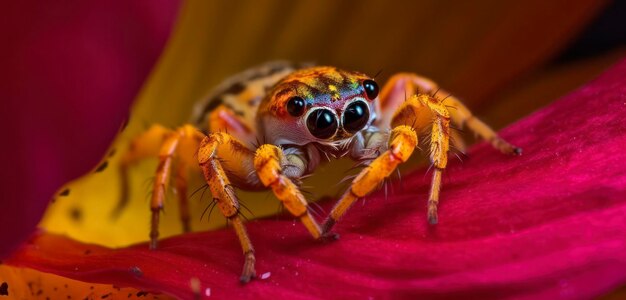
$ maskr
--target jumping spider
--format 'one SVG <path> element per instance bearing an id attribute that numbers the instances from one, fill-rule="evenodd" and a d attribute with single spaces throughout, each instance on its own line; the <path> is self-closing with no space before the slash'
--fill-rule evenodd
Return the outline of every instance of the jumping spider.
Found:
<path id="1" fill-rule="evenodd" d="M 521 150 L 500 138 L 492 129 L 475 117 L 458 99 L 439 89 L 434 82 L 411 73 L 396 73 L 380 90 L 375 80 L 362 73 L 346 71 L 333 67 L 300 67 L 284 62 L 272 62 L 246 71 L 225 81 L 196 106 L 192 122 L 173 130 L 156 125 L 134 138 L 121 163 L 123 200 L 127 194 L 126 172 L 129 165 L 147 157 L 155 156 L 159 159 L 151 202 L 152 218 L 150 236 L 152 250 L 157 247 L 159 216 L 173 168 L 176 187 L 181 207 L 181 218 L 185 232 L 189 230 L 189 209 L 187 203 L 187 180 L 189 173 L 201 171 L 220 210 L 233 226 L 243 249 L 245 259 L 241 281 L 247 282 L 256 275 L 254 250 L 239 214 L 239 204 L 234 188 L 249 190 L 271 189 L 287 210 L 298 218 L 315 239 L 333 238 L 332 227 L 356 200 L 370 193 L 403 162 L 407 161 L 418 144 L 418 134 L 430 129 L 429 156 L 434 168 L 428 202 L 428 223 L 437 224 L 437 210 L 442 173 L 446 167 L 451 140 L 459 148 L 464 148 L 461 137 L 449 128 L 451 122 L 458 127 L 465 127 L 490 143 L 497 149 L 506 154 L 521 154 Z M 309 213 L 307 202 L 296 183 L 301 177 L 313 172 L 327 155 L 337 158 L 347 156 L 355 160 L 366 162 L 367 166 L 357 176 L 321 225 Z"/>

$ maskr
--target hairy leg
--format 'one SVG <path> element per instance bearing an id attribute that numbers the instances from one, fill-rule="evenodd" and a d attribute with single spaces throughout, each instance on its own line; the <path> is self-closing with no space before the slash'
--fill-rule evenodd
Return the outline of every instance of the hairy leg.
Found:
<path id="1" fill-rule="evenodd" d="M 135 137 L 131 142 L 128 150 L 121 159 L 119 170 L 121 182 L 120 199 L 111 216 L 117 218 L 129 201 L 128 171 L 129 167 L 141 160 L 152 157 L 158 158 L 159 162 L 155 175 L 151 204 L 152 213 L 150 235 L 150 246 L 153 250 L 157 246 L 159 214 L 163 207 L 163 202 L 171 176 L 171 170 L 174 160 L 179 161 L 175 166 L 176 172 L 175 181 L 180 207 L 180 215 L 183 231 L 190 231 L 189 218 L 189 210 L 187 198 L 187 188 L 188 156 L 192 157 L 188 149 L 196 149 L 199 142 L 199 133 L 192 125 L 185 125 L 173 131 L 160 125 L 152 125 L 148 130 Z M 179 149 L 180 142 L 185 146 Z"/>
<path id="2" fill-rule="evenodd" d="M 231 222 L 239 239 L 244 252 L 245 260 L 241 281 L 245 283 L 255 276 L 254 261 L 255 263 L 254 250 L 239 215 L 239 202 L 225 170 L 249 188 L 264 187 L 270 187 L 278 198 L 290 212 L 300 219 L 303 224 L 316 239 L 321 237 L 320 228 L 316 221 L 309 213 L 306 201 L 290 177 L 297 177 L 303 173 L 306 162 L 301 156 L 295 154 L 284 155 L 281 149 L 273 145 L 261 145 L 255 153 L 247 148 L 233 136 L 225 132 L 211 133 L 202 140 L 198 153 L 198 160 L 206 180 L 221 211 Z M 288 176 L 282 172 L 289 173 Z"/>
<path id="3" fill-rule="evenodd" d="M 505 154 L 520 155 L 522 154 L 522 149 L 511 144 L 500 137 L 495 131 L 482 121 L 473 115 L 469 109 L 456 98 L 452 96 L 444 98 L 443 105 L 449 108 L 451 119 L 454 124 L 460 128 L 467 127 L 472 132 L 483 139 L 491 143 L 493 147 Z"/>
<path id="4" fill-rule="evenodd" d="M 276 196 L 284 205 L 287 210 L 293 215 L 299 218 L 302 223 L 314 238 L 319 239 L 322 235 L 320 227 L 308 210 L 308 204 L 305 198 L 297 187 L 290 178 L 283 174 L 283 166 L 294 163 L 293 159 L 291 163 L 285 156 L 280 148 L 274 145 L 264 144 L 257 149 L 254 160 L 254 165 L 258 176 L 264 186 L 271 188 Z M 302 174 L 305 163 L 302 159 L 295 167 L 300 168 Z"/>
<path id="5" fill-rule="evenodd" d="M 397 126 L 401 124 L 416 124 L 415 130 L 420 131 L 431 126 L 430 142 L 429 149 L 430 160 L 434 167 L 428 203 L 428 220 L 430 224 L 434 224 L 438 223 L 437 210 L 441 185 L 442 174 L 447 165 L 450 139 L 450 114 L 442 100 L 425 94 L 419 94 L 411 97 L 399 107 L 392 120 L 392 126 Z M 431 115 L 427 117 L 422 117 L 422 120 L 417 120 L 419 110 L 422 114 L 427 113 Z"/>
<path id="6" fill-rule="evenodd" d="M 437 212 L 443 170 L 447 165 L 451 139 L 460 151 L 465 152 L 465 144 L 458 133 L 451 132 L 451 121 L 459 126 L 465 125 L 472 131 L 481 137 L 491 142 L 493 146 L 504 153 L 521 154 L 521 149 L 511 145 L 499 137 L 492 129 L 476 118 L 470 112 L 461 102 L 444 91 L 440 90 L 434 82 L 426 78 L 410 73 L 400 73 L 393 76 L 383 88 L 380 95 L 381 118 L 376 121 L 376 125 L 383 130 L 392 129 L 390 139 L 390 149 L 382 154 L 357 176 L 348 190 L 337 203 L 322 226 L 324 232 L 328 232 L 339 219 L 357 199 L 366 195 L 376 188 L 400 163 L 406 161 L 417 144 L 417 136 L 415 132 L 420 132 L 431 126 L 429 150 L 430 159 L 434 167 L 428 203 L 428 222 L 435 225 L 438 221 Z M 398 135 L 399 130 L 403 132 L 411 131 L 415 141 L 411 147 L 403 147 L 401 153 L 405 153 L 406 157 L 401 160 L 392 160 L 393 157 L 399 158 L 394 151 L 394 141 L 398 139 L 408 141 L 413 139 L 403 135 Z"/>
<path id="7" fill-rule="evenodd" d="M 226 133 L 213 133 L 203 139 L 199 148 L 197 157 L 205 179 L 220 210 L 225 217 L 230 221 L 239 240 L 244 254 L 244 265 L 240 281 L 246 283 L 256 276 L 254 249 L 239 214 L 239 201 L 230 182 L 228 177 L 224 171 L 217 152 L 218 147 L 222 146 L 237 152 L 246 151 L 242 148 L 238 148 L 240 144 L 235 138 Z"/>
<path id="8" fill-rule="evenodd" d="M 391 77 L 382 89 L 380 97 L 380 103 L 382 111 L 382 117 L 379 122 L 381 125 L 386 124 L 390 124 L 391 119 L 400 106 L 409 98 L 414 95 L 421 94 L 431 95 L 435 98 L 439 99 L 443 99 L 443 105 L 448 108 L 451 120 L 454 125 L 459 128 L 467 127 L 472 132 L 483 139 L 490 142 L 495 148 L 506 154 L 521 155 L 522 149 L 512 145 L 497 135 L 497 133 L 482 121 L 474 116 L 468 108 L 457 98 L 453 96 L 448 92 L 438 87 L 436 83 L 427 78 L 411 73 L 400 73 Z M 462 151 L 465 145 L 458 134 L 453 133 L 455 146 Z"/>
<path id="9" fill-rule="evenodd" d="M 134 137 L 131 141 L 127 150 L 123 155 L 120 161 L 119 167 L 120 189 L 120 196 L 117 205 L 111 213 L 111 217 L 114 219 L 120 215 L 129 202 L 129 186 L 128 171 L 131 166 L 144 159 L 152 157 L 158 157 L 159 151 L 167 135 L 172 133 L 174 131 L 157 124 L 153 125 L 147 130 Z"/>
<path id="10" fill-rule="evenodd" d="M 197 145 L 202 134 L 189 124 L 179 128 L 175 131 L 167 135 L 160 149 L 158 157 L 159 161 L 153 185 L 153 189 L 151 201 L 151 213 L 152 211 L 150 238 L 150 249 L 156 249 L 158 241 L 159 231 L 158 229 L 160 213 L 163 208 L 163 204 L 171 177 L 171 169 L 176 157 L 180 161 L 178 173 L 184 172 L 184 161 L 189 159 L 190 154 L 184 150 L 190 147 L 178 147 L 182 144 L 191 145 Z M 185 203 L 181 203 L 181 220 L 185 219 L 189 214 L 188 207 L 186 204 L 186 179 L 184 178 L 185 183 L 183 192 L 183 187 L 178 181 L 176 184 L 179 189 L 179 200 L 181 200 L 180 195 L 183 195 Z"/>
<path id="11" fill-rule="evenodd" d="M 352 182 L 351 185 L 336 204 L 322 226 L 324 235 L 329 232 L 337 221 L 343 216 L 356 200 L 365 196 L 370 193 L 375 189 L 396 169 L 398 165 L 406 161 L 412 154 L 417 144 L 417 135 L 414 129 L 406 125 L 401 125 L 394 128 L 390 133 L 388 149 L 370 163 L 367 167 L 362 170 Z"/>

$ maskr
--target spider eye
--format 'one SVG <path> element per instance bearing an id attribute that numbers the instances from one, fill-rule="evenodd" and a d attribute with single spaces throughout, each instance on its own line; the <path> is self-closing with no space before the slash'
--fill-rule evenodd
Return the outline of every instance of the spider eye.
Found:
<path id="1" fill-rule="evenodd" d="M 346 109 L 343 115 L 343 126 L 346 131 L 350 133 L 354 133 L 364 128 L 367 123 L 369 119 L 369 111 L 368 106 L 365 102 L 361 101 L 357 101 L 350 104 Z"/>
<path id="2" fill-rule="evenodd" d="M 363 86 L 365 90 L 367 96 L 369 100 L 373 100 L 377 97 L 379 92 L 379 88 L 375 81 L 371 80 L 367 80 L 363 81 Z"/>
<path id="3" fill-rule="evenodd" d="M 310 113 L 307 119 L 307 127 L 311 134 L 316 137 L 322 139 L 327 139 L 335 135 L 338 127 L 337 120 L 334 114 L 330 110 L 326 109 L 317 109 Z"/>
<path id="4" fill-rule="evenodd" d="M 306 104 L 304 99 L 298 96 L 294 96 L 288 100 L 287 105 L 286 105 L 288 113 L 292 116 L 297 117 L 301 116 L 304 112 Z"/>

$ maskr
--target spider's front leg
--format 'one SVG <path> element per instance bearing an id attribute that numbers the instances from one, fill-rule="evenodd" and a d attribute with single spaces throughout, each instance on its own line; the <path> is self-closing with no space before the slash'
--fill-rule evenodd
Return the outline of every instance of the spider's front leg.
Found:
<path id="1" fill-rule="evenodd" d="M 396 169 L 398 165 L 408 160 L 412 154 L 417 145 L 418 139 L 415 130 L 409 126 L 401 125 L 394 128 L 390 133 L 388 145 L 388 149 L 375 159 L 357 175 L 350 186 L 334 207 L 322 226 L 324 234 L 330 231 L 336 222 L 341 218 L 357 199 L 364 197 L 375 189 Z"/>
<path id="2" fill-rule="evenodd" d="M 239 214 L 239 202 L 232 185 L 224 170 L 223 164 L 218 154 L 223 152 L 225 157 L 234 158 L 241 162 L 240 166 L 251 163 L 253 153 L 232 136 L 226 133 L 220 132 L 217 133 L 212 133 L 203 138 L 199 148 L 197 158 L 205 179 L 214 198 L 221 212 L 231 223 L 240 242 L 243 252 L 245 260 L 243 270 L 240 279 L 241 283 L 246 283 L 256 276 L 254 249 L 248 235 L 244 225 Z M 233 171 L 241 175 L 243 168 Z"/>
<path id="3" fill-rule="evenodd" d="M 460 128 L 466 127 L 477 136 L 491 143 L 492 146 L 504 154 L 521 155 L 522 149 L 511 144 L 499 136 L 493 129 L 476 117 L 472 113 L 460 100 L 438 87 L 436 83 L 428 79 L 412 73 L 400 73 L 393 76 L 382 90 L 380 98 L 383 115 L 380 121 L 381 125 L 389 124 L 393 127 L 402 124 L 411 124 L 419 133 L 432 124 L 430 147 L 430 158 L 434 168 L 428 204 L 428 219 L 430 224 L 438 223 L 437 210 L 442 173 L 447 163 L 447 153 L 451 143 L 464 152 L 465 147 L 461 136 L 456 132 L 450 130 L 450 123 Z M 413 95 L 408 100 L 406 95 Z"/>
<path id="4" fill-rule="evenodd" d="M 239 181 L 252 188 L 264 186 L 271 188 L 277 197 L 294 216 L 298 217 L 314 238 L 322 237 L 319 225 L 309 213 L 306 200 L 297 187 L 290 178 L 297 178 L 303 174 L 307 161 L 301 156 L 296 154 L 284 155 L 281 149 L 276 146 L 267 144 L 259 147 L 255 152 L 250 150 L 229 133 L 219 132 L 210 134 L 202 140 L 198 153 L 198 161 L 212 193 L 223 215 L 230 220 L 240 241 L 245 257 L 244 267 L 240 280 L 245 283 L 255 276 L 255 260 L 254 249 L 239 215 L 239 202 L 225 170 Z"/>
<path id="5" fill-rule="evenodd" d="M 391 77 L 380 92 L 380 103 L 382 112 L 382 116 L 378 121 L 376 125 L 384 129 L 391 124 L 393 116 L 395 116 L 409 96 L 422 94 L 431 95 L 433 99 L 441 99 L 442 106 L 449 111 L 449 115 L 452 122 L 456 127 L 461 128 L 466 127 L 477 136 L 491 143 L 493 147 L 505 154 L 521 155 L 522 149 L 511 144 L 500 137 L 495 131 L 482 121 L 473 115 L 471 111 L 457 98 L 448 92 L 438 87 L 436 83 L 429 79 L 413 73 L 399 73 Z M 458 149 L 463 152 L 465 151 L 465 144 L 460 134 L 452 130 L 449 134 L 453 145 Z"/>
<path id="6" fill-rule="evenodd" d="M 261 181 L 266 187 L 270 187 L 276 196 L 284 205 L 287 210 L 294 216 L 299 218 L 302 223 L 315 239 L 324 238 L 336 238 L 336 236 L 327 232 L 322 234 L 320 227 L 308 210 L 308 203 L 298 188 L 289 177 L 285 175 L 285 167 L 289 166 L 292 171 L 291 177 L 298 177 L 302 175 L 306 166 L 306 160 L 301 156 L 293 154 L 288 157 L 284 154 L 282 149 L 274 145 L 268 144 L 264 144 L 257 149 L 254 160 L 254 166 Z"/>
<path id="7" fill-rule="evenodd" d="M 441 185 L 442 174 L 447 165 L 450 140 L 450 113 L 441 99 L 423 94 L 413 96 L 403 103 L 396 112 L 391 121 L 392 126 L 402 126 L 398 124 L 411 124 L 418 132 L 432 124 L 430 139 L 429 151 L 430 159 L 434 167 L 428 203 L 428 222 L 435 225 L 438 221 L 437 210 Z"/>
<path id="8" fill-rule="evenodd" d="M 369 193 L 377 186 L 402 162 L 406 161 L 417 144 L 417 136 L 412 147 L 405 147 L 404 151 L 409 154 L 401 160 L 395 161 L 391 158 L 397 156 L 394 151 L 397 147 L 396 140 L 403 140 L 402 135 L 398 135 L 398 131 L 406 132 L 410 129 L 413 136 L 432 125 L 429 149 L 430 158 L 434 168 L 428 203 L 428 222 L 435 225 L 438 221 L 437 212 L 443 170 L 447 167 L 448 153 L 450 146 L 450 121 L 460 125 L 466 125 L 480 136 L 490 141 L 494 147 L 505 153 L 521 155 L 521 149 L 510 144 L 501 138 L 490 128 L 472 115 L 470 111 L 455 98 L 449 97 L 442 99 L 426 94 L 418 94 L 406 99 L 404 93 L 408 88 L 409 93 L 425 90 L 429 91 L 435 84 L 415 75 L 400 74 L 390 81 L 381 94 L 381 105 L 384 111 L 388 111 L 392 108 L 396 108 L 393 115 L 383 113 L 381 123 L 387 122 L 392 128 L 389 145 L 390 149 L 377 158 L 357 176 L 348 190 L 337 203 L 323 225 L 323 232 L 329 231 L 337 221 L 358 198 L 363 197 Z"/>
<path id="9" fill-rule="evenodd" d="M 393 128 L 390 135 L 388 149 L 363 170 L 358 175 L 333 209 L 323 225 L 324 232 L 330 230 L 356 200 L 365 196 L 371 192 L 383 182 L 399 164 L 408 160 L 417 144 L 417 133 L 432 123 L 432 129 L 430 143 L 430 156 L 435 168 L 432 181 L 428 205 L 428 219 L 431 224 L 437 223 L 437 205 L 439 198 L 439 192 L 441 184 L 441 175 L 447 163 L 447 154 L 449 147 L 450 116 L 447 110 L 440 100 L 426 95 L 413 96 L 402 103 L 392 119 L 391 125 Z"/>

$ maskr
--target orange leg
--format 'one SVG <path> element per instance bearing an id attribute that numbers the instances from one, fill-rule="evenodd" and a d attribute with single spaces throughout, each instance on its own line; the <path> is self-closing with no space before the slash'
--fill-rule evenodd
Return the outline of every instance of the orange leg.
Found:
<path id="1" fill-rule="evenodd" d="M 396 126 L 400 124 L 414 124 L 416 130 L 420 131 L 432 124 L 429 149 L 430 159 L 434 167 L 428 203 L 428 219 L 429 223 L 434 224 L 438 223 L 437 210 L 441 185 L 442 174 L 447 165 L 450 137 L 450 113 L 444 104 L 441 100 L 424 94 L 413 96 L 400 106 L 392 120 L 392 126 Z"/>
<path id="2" fill-rule="evenodd" d="M 451 96 L 444 99 L 443 101 L 443 105 L 450 108 L 449 110 L 452 121 L 461 128 L 466 127 L 484 140 L 489 141 L 493 147 L 505 154 L 522 155 L 522 149 L 511 144 L 503 139 L 491 128 L 486 124 L 472 114 L 470 110 L 456 98 Z"/>
<path id="3" fill-rule="evenodd" d="M 458 134 L 450 132 L 450 121 L 460 126 L 465 125 L 472 131 L 481 137 L 491 142 L 493 146 L 504 153 L 515 154 L 521 154 L 521 149 L 514 146 L 501 139 L 492 129 L 473 116 L 469 110 L 457 99 L 438 89 L 435 83 L 427 79 L 411 73 L 401 73 L 392 77 L 382 90 L 380 95 L 381 117 L 376 125 L 383 130 L 389 127 L 393 128 L 390 140 L 390 149 L 374 160 L 370 166 L 362 171 L 353 182 L 350 188 L 337 203 L 323 225 L 323 233 L 328 232 L 337 221 L 357 199 L 368 194 L 386 178 L 397 166 L 400 162 L 404 162 L 412 154 L 413 149 L 403 148 L 404 153 L 409 153 L 403 161 L 394 161 L 389 158 L 393 156 L 393 143 L 398 136 L 394 134 L 401 128 L 410 128 L 414 134 L 422 131 L 432 125 L 429 149 L 430 158 L 435 168 L 432 178 L 428 204 L 428 217 L 429 223 L 434 224 L 438 223 L 437 210 L 441 185 L 442 174 L 447 164 L 451 136 L 456 140 L 456 144 L 463 152 L 465 145 Z M 415 138 L 414 148 L 417 142 L 417 136 Z M 442 100 L 441 95 L 445 95 Z"/>
<path id="4" fill-rule="evenodd" d="M 264 144 L 257 149 L 254 160 L 254 166 L 257 172 L 258 177 L 265 186 L 271 188 L 276 196 L 284 205 L 287 210 L 293 215 L 297 216 L 313 237 L 317 239 L 322 237 L 320 227 L 308 210 L 308 205 L 306 200 L 296 185 L 289 178 L 282 174 L 282 165 L 287 164 L 286 160 L 281 149 L 274 145 L 268 144 Z M 304 168 L 304 161 L 297 161 L 301 164 Z"/>
<path id="5" fill-rule="evenodd" d="M 159 162 L 155 176 L 151 201 L 151 209 L 152 213 L 150 237 L 151 241 L 150 246 L 151 249 L 156 249 L 159 234 L 158 229 L 160 212 L 163 208 L 163 204 L 171 177 L 171 168 L 175 160 L 178 162 L 177 171 L 176 185 L 180 207 L 180 216 L 184 231 L 189 231 L 189 209 L 187 199 L 187 170 L 185 166 L 189 165 L 195 151 L 198 147 L 200 140 L 204 135 L 196 130 L 192 125 L 186 125 L 179 128 L 174 132 L 168 135 L 161 146 L 159 154 Z"/>
<path id="6" fill-rule="evenodd" d="M 240 281 L 246 283 L 256 276 L 254 249 L 239 214 L 239 201 L 217 155 L 218 147 L 225 146 L 230 154 L 243 151 L 243 146 L 233 137 L 226 133 L 213 133 L 203 139 L 198 152 L 198 161 L 203 172 L 206 181 L 221 212 L 231 223 L 240 242 L 244 256 L 244 265 Z"/>
<path id="7" fill-rule="evenodd" d="M 163 207 L 163 203 L 170 180 L 171 167 L 178 144 L 181 137 L 177 132 L 168 136 L 161 147 L 159 155 L 159 162 L 154 181 L 151 202 L 151 208 L 152 216 L 151 220 L 150 241 L 151 239 L 150 248 L 152 249 L 156 249 L 159 234 L 158 229 L 160 213 Z"/>
<path id="8" fill-rule="evenodd" d="M 521 148 L 515 147 L 498 136 L 496 132 L 483 122 L 474 116 L 468 108 L 458 99 L 443 89 L 439 89 L 436 83 L 424 77 L 411 73 L 400 73 L 393 76 L 385 85 L 382 89 L 380 97 L 383 114 L 382 120 L 390 120 L 393 115 L 407 98 L 413 95 L 422 94 L 426 94 L 431 95 L 438 99 L 443 99 L 443 105 L 448 108 L 451 120 L 454 125 L 459 128 L 466 127 L 475 134 L 485 140 L 490 142 L 495 148 L 506 154 L 520 155 L 522 151 Z M 459 135 L 453 133 L 454 138 L 453 141 L 457 147 L 463 151 L 465 146 Z"/>
<path id="9" fill-rule="evenodd" d="M 128 202 L 128 167 L 142 159 L 158 156 L 159 161 L 154 180 L 150 207 L 152 212 L 150 235 L 150 249 L 157 248 L 159 215 L 163 207 L 163 203 L 171 176 L 171 169 L 175 159 L 178 163 L 177 167 L 176 186 L 181 208 L 181 219 L 184 231 L 189 231 L 189 209 L 187 203 L 187 171 L 188 159 L 184 159 L 189 155 L 189 149 L 196 148 L 200 137 L 198 132 L 190 125 L 186 125 L 174 131 L 165 128 L 159 125 L 153 125 L 149 130 L 137 136 L 131 143 L 129 151 L 123 157 L 120 165 L 121 183 L 121 199 L 113 213 L 113 217 L 118 216 Z M 186 147 L 178 147 L 182 142 Z"/>
<path id="10" fill-rule="evenodd" d="M 401 125 L 394 128 L 391 132 L 389 140 L 389 149 L 373 160 L 371 164 L 361 171 L 353 181 L 351 185 L 334 207 L 322 226 L 324 235 L 329 232 L 337 221 L 341 218 L 357 199 L 364 197 L 375 189 L 396 169 L 399 164 L 404 162 L 409 159 L 417 144 L 417 135 L 414 129 L 408 126 Z"/>
<path id="11" fill-rule="evenodd" d="M 435 224 L 438 222 L 437 211 L 437 207 L 439 199 L 442 175 L 443 171 L 447 165 L 448 157 L 450 133 L 450 118 L 446 107 L 438 106 L 436 110 L 433 106 L 441 104 L 435 104 L 431 102 L 429 106 L 433 112 L 434 116 L 431 132 L 430 159 L 434 166 L 433 177 L 431 182 L 431 186 L 428 203 L 428 220 L 430 224 Z"/>
<path id="12" fill-rule="evenodd" d="M 152 125 L 149 129 L 143 132 L 132 139 L 127 150 L 123 155 L 120 161 L 119 169 L 120 179 L 120 197 L 118 202 L 111 214 L 112 219 L 117 219 L 129 202 L 129 184 L 128 171 L 130 167 L 139 161 L 151 157 L 157 157 L 161 146 L 166 136 L 174 131 L 159 125 Z"/>

